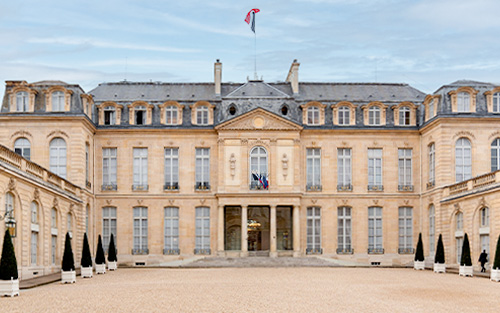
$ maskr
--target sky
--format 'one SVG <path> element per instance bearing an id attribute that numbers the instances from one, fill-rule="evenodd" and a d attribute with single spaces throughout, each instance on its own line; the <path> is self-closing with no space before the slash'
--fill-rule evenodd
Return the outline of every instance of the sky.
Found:
<path id="1" fill-rule="evenodd" d="M 500 32 L 500 1 L 496 0 L 284 0 L 268 1 L 222 0 L 216 1 L 172 0 L 111 0 L 19 1 L 0 1 L 0 81 L 21 80 L 32 82 L 43 80 L 59 80 L 80 85 L 87 92 L 103 82 L 130 81 L 195 82 L 213 82 L 213 64 L 217 58 L 223 63 L 222 82 L 244 82 L 254 74 L 254 60 L 256 60 L 258 76 L 269 82 L 284 81 L 293 59 L 300 62 L 299 81 L 316 82 L 383 82 L 406 83 L 426 93 L 432 93 L 441 86 L 463 78 L 500 84 L 500 41 L 497 36 Z M 253 8 L 261 9 L 256 15 L 256 37 L 244 21 L 247 12 Z M 4 84 L 0 89 L 0 97 L 4 91 Z"/>

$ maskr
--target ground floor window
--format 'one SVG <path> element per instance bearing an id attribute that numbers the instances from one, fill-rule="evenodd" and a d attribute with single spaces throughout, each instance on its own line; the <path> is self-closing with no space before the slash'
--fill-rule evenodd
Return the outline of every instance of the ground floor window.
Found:
<path id="1" fill-rule="evenodd" d="M 51 262 L 54 266 L 56 263 L 56 258 L 57 240 L 57 236 L 52 235 L 51 238 Z"/>
<path id="2" fill-rule="evenodd" d="M 369 207 L 368 210 L 368 253 L 383 253 L 383 245 L 382 224 L 382 207 Z"/>
<path id="3" fill-rule="evenodd" d="M 293 250 L 293 213 L 291 207 L 277 207 L 276 212 L 277 238 L 277 250 Z"/>
<path id="4" fill-rule="evenodd" d="M 164 210 L 164 253 L 169 254 L 179 254 L 179 208 L 175 207 L 166 207 Z"/>
<path id="5" fill-rule="evenodd" d="M 412 237 L 413 233 L 412 207 L 400 207 L 399 210 L 399 253 L 413 253 L 413 244 Z"/>
<path id="6" fill-rule="evenodd" d="M 37 259 L 38 241 L 38 232 L 36 232 L 32 231 L 31 236 L 31 264 L 32 266 L 37 265 Z"/>
<path id="7" fill-rule="evenodd" d="M 338 246 L 337 253 L 352 253 L 352 249 L 351 244 L 352 240 L 351 235 L 351 207 L 338 207 Z"/>
<path id="8" fill-rule="evenodd" d="M 460 264 L 461 260 L 462 251 L 463 241 L 464 240 L 463 237 L 456 237 L 456 253 L 457 263 Z"/>
<path id="9" fill-rule="evenodd" d="M 196 216 L 195 227 L 196 227 L 195 232 L 195 254 L 210 254 L 210 209 L 207 207 L 198 207 L 195 212 Z"/>
<path id="10" fill-rule="evenodd" d="M 481 248 L 481 252 L 485 251 L 488 255 L 489 256 L 490 249 L 489 248 L 490 244 L 489 235 L 481 235 L 480 238 Z M 491 257 L 487 258 L 490 259 L 491 259 Z"/>
<path id="11" fill-rule="evenodd" d="M 306 253 L 321 253 L 321 209 L 318 207 L 311 207 L 307 209 L 307 246 Z"/>
<path id="12" fill-rule="evenodd" d="M 224 212 L 225 220 L 224 218 L 225 226 L 225 250 L 241 250 L 241 207 L 225 207 Z"/>
<path id="13" fill-rule="evenodd" d="M 116 248 L 117 240 L 117 222 L 116 207 L 104 207 L 102 210 L 102 221 L 103 247 L 104 251 L 108 251 L 110 240 L 111 233 L 113 234 L 115 246 Z"/>
<path id="14" fill-rule="evenodd" d="M 148 212 L 146 207 L 134 207 L 133 210 L 133 219 L 134 217 L 133 226 L 134 224 L 133 231 L 133 249 L 132 254 L 148 254 Z"/>

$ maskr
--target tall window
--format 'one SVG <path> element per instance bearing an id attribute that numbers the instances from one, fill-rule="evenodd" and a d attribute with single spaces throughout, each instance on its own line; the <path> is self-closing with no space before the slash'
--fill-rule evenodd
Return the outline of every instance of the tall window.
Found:
<path id="1" fill-rule="evenodd" d="M 307 124 L 310 125 L 319 125 L 319 108 L 315 106 L 312 106 L 307 109 Z"/>
<path id="2" fill-rule="evenodd" d="M 210 148 L 196 148 L 195 172 L 196 185 L 196 189 L 201 190 L 210 189 Z"/>
<path id="3" fill-rule="evenodd" d="M 321 149 L 317 148 L 308 148 L 306 151 L 306 160 L 307 182 L 306 189 L 312 191 L 317 190 L 321 190 Z"/>
<path id="4" fill-rule="evenodd" d="M 321 209 L 318 207 L 308 207 L 307 210 L 307 252 L 321 253 Z"/>
<path id="5" fill-rule="evenodd" d="M 480 210 L 480 227 L 489 227 L 489 208 L 485 207 Z"/>
<path id="6" fill-rule="evenodd" d="M 133 190 L 148 190 L 148 148 L 134 148 L 133 151 Z"/>
<path id="7" fill-rule="evenodd" d="M 36 202 L 32 202 L 31 205 L 31 259 L 31 264 L 32 266 L 37 265 L 38 246 L 39 228 L 38 208 L 38 204 Z"/>
<path id="8" fill-rule="evenodd" d="M 434 118 L 434 110 L 435 106 L 434 104 L 434 100 L 431 100 L 428 105 L 429 111 L 429 115 L 428 119 L 432 118 L 433 116 Z"/>
<path id="9" fill-rule="evenodd" d="M 460 112 L 470 112 L 470 94 L 465 92 L 459 92 L 457 95 L 457 111 Z"/>
<path id="10" fill-rule="evenodd" d="M 70 238 L 72 238 L 72 215 L 73 214 L 69 213 L 67 215 L 67 231 L 69 234 Z"/>
<path id="11" fill-rule="evenodd" d="M 435 209 L 434 205 L 431 204 L 429 208 L 429 245 L 430 255 L 433 256 L 435 251 Z"/>
<path id="12" fill-rule="evenodd" d="M 22 91 L 23 92 L 18 92 L 16 95 L 16 111 L 19 112 L 28 112 L 29 110 L 29 96 L 28 92 Z"/>
<path id="13" fill-rule="evenodd" d="M 412 207 L 400 207 L 399 210 L 399 253 L 413 253 L 413 228 L 412 211 Z"/>
<path id="14" fill-rule="evenodd" d="M 177 125 L 178 123 L 178 119 L 177 114 L 178 116 L 178 110 L 176 106 L 168 106 L 165 108 L 166 116 L 166 124 L 169 125 Z"/>
<path id="15" fill-rule="evenodd" d="M 85 147 L 85 158 L 86 156 L 85 163 L 85 173 L 86 185 L 88 185 L 89 181 L 89 170 L 90 172 L 89 165 L 90 160 L 89 151 L 90 149 L 88 144 L 86 144 Z"/>
<path id="16" fill-rule="evenodd" d="M 179 208 L 175 207 L 165 207 L 164 210 L 164 253 L 173 254 L 179 254 Z"/>
<path id="17" fill-rule="evenodd" d="M 5 214 L 13 214 L 14 210 L 14 198 L 12 194 L 10 193 L 6 193 L 5 208 Z"/>
<path id="18" fill-rule="evenodd" d="M 165 183 L 164 190 L 178 190 L 179 188 L 178 181 L 179 183 L 179 161 L 178 148 L 165 148 L 165 165 L 164 163 L 165 170 Z"/>
<path id="19" fill-rule="evenodd" d="M 352 252 L 352 248 L 351 244 L 352 240 L 351 229 L 351 207 L 339 207 L 338 210 L 338 253 Z"/>
<path id="20" fill-rule="evenodd" d="M 135 124 L 138 125 L 142 125 L 146 124 L 146 110 L 145 106 L 136 106 L 134 110 L 135 118 Z"/>
<path id="21" fill-rule="evenodd" d="M 371 108 L 370 106 L 368 113 L 369 121 L 369 125 L 380 125 L 381 123 L 381 112 L 380 108 L 376 106 L 372 106 Z"/>
<path id="22" fill-rule="evenodd" d="M 485 252 L 489 254 L 489 246 L 490 242 L 489 237 L 489 207 L 485 207 L 480 210 L 480 229 L 479 231 L 480 235 L 481 253 L 484 249 Z"/>
<path id="23" fill-rule="evenodd" d="M 30 160 L 30 142 L 25 138 L 20 138 L 16 140 L 14 146 L 14 151 L 18 154 L 29 160 Z"/>
<path id="24" fill-rule="evenodd" d="M 435 184 L 435 144 L 433 143 L 429 145 L 429 185 L 430 183 L 433 187 Z"/>
<path id="25" fill-rule="evenodd" d="M 491 171 L 496 171 L 500 169 L 500 138 L 497 138 L 492 142 L 491 147 Z"/>
<path id="26" fill-rule="evenodd" d="M 346 106 L 341 106 L 338 110 L 338 124 L 341 125 L 349 125 L 350 123 L 350 108 Z"/>
<path id="27" fill-rule="evenodd" d="M 382 177 L 382 149 L 368 149 L 368 190 L 383 190 Z"/>
<path id="28" fill-rule="evenodd" d="M 382 223 L 382 207 L 369 207 L 368 210 L 368 253 L 383 253 L 383 244 Z"/>
<path id="29" fill-rule="evenodd" d="M 471 173 L 471 145 L 470 141 L 466 138 L 461 138 L 457 140 L 455 150 L 455 166 L 456 182 L 464 181 L 471 178 L 472 174 Z"/>
<path id="30" fill-rule="evenodd" d="M 195 253 L 210 254 L 210 209 L 207 207 L 197 207 L 195 212 L 196 216 L 195 227 L 196 227 L 195 234 Z"/>
<path id="31" fill-rule="evenodd" d="M 54 138 L 50 143 L 50 171 L 62 177 L 62 178 L 66 178 L 67 169 L 66 168 L 67 163 L 66 158 L 66 141 L 61 138 Z"/>
<path id="32" fill-rule="evenodd" d="M 51 262 L 53 265 L 56 264 L 57 241 L 58 232 L 57 219 L 57 212 L 55 208 L 52 208 L 51 211 Z"/>
<path id="33" fill-rule="evenodd" d="M 89 235 L 89 225 L 90 211 L 90 207 L 87 203 L 85 214 L 86 212 L 85 219 L 85 227 L 87 235 Z"/>
<path id="34" fill-rule="evenodd" d="M 112 190 L 117 190 L 117 148 L 103 148 L 103 190 L 111 189 Z"/>
<path id="35" fill-rule="evenodd" d="M 103 249 L 108 252 L 110 241 L 110 237 L 112 233 L 113 235 L 116 248 L 117 238 L 117 209 L 114 207 L 102 207 L 102 223 L 103 231 L 102 229 L 103 239 Z"/>
<path id="36" fill-rule="evenodd" d="M 455 234 L 456 240 L 456 257 L 457 263 L 459 263 L 460 265 L 462 250 L 463 242 L 464 238 L 463 231 L 463 213 L 459 212 L 456 215 L 456 230 Z"/>
<path id="37" fill-rule="evenodd" d="M 208 116 L 209 111 L 208 107 L 204 106 L 198 106 L 196 109 L 197 125 L 208 125 Z"/>
<path id="38" fill-rule="evenodd" d="M 116 123 L 116 111 L 115 107 L 111 106 L 108 106 L 104 108 L 104 125 L 115 125 Z"/>
<path id="39" fill-rule="evenodd" d="M 498 92 L 493 94 L 493 105 L 492 109 L 493 113 L 500 113 L 500 92 L 499 94 Z"/>
<path id="40" fill-rule="evenodd" d="M 65 96 L 63 92 L 59 91 L 57 91 L 52 93 L 52 111 L 56 112 L 59 111 L 64 111 L 65 103 L 64 105 L 65 100 Z"/>
<path id="41" fill-rule="evenodd" d="M 399 190 L 405 191 L 409 191 L 413 190 L 412 181 L 412 149 L 398 149 L 398 155 L 399 161 L 398 159 L 399 177 Z"/>
<path id="42" fill-rule="evenodd" d="M 148 212 L 146 207 L 134 207 L 133 210 L 134 225 L 133 232 L 133 254 L 149 254 L 148 247 Z"/>
<path id="43" fill-rule="evenodd" d="M 338 148 L 338 158 L 337 160 L 338 164 L 337 168 L 338 178 L 338 185 L 337 190 L 352 190 L 352 182 L 351 173 L 352 169 L 351 164 L 352 164 L 351 157 L 351 148 Z"/>
<path id="44" fill-rule="evenodd" d="M 265 148 L 259 146 L 253 148 L 250 153 L 250 174 L 249 172 L 250 180 L 250 189 L 257 189 L 266 188 L 263 178 L 265 177 L 267 179 L 268 172 L 267 167 L 268 169 L 267 158 L 267 152 Z"/>
<path id="45" fill-rule="evenodd" d="M 408 107 L 404 106 L 399 109 L 399 125 L 402 126 L 406 126 L 410 125 L 410 110 Z"/>

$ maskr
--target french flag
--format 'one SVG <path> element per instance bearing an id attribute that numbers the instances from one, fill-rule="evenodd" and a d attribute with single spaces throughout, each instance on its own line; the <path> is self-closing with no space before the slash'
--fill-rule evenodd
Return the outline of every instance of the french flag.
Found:
<path id="1" fill-rule="evenodd" d="M 255 13 L 257 13 L 261 11 L 255 7 L 254 9 L 250 10 L 247 15 L 245 19 L 245 22 L 250 25 L 252 31 L 255 33 Z"/>

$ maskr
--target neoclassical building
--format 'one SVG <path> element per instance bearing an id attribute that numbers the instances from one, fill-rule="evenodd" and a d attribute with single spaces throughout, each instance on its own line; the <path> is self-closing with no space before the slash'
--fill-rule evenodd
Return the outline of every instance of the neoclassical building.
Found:
<path id="1" fill-rule="evenodd" d="M 94 252 L 98 234 L 102 235 L 106 250 L 111 232 L 117 240 L 119 263 L 131 265 L 155 265 L 196 255 L 239 257 L 259 255 L 272 257 L 317 255 L 375 265 L 411 265 L 418 235 L 422 233 L 425 253 L 431 264 L 438 235 L 443 234 L 447 264 L 454 266 L 459 258 L 465 232 L 470 236 L 473 258 L 477 259 L 481 250 L 492 251 L 500 231 L 500 86 L 474 81 L 459 81 L 441 87 L 430 96 L 406 84 L 362 83 L 319 83 L 299 82 L 299 62 L 293 61 L 285 82 L 270 83 L 252 79 L 244 83 L 222 83 L 222 63 L 216 60 L 213 83 L 122 82 L 101 84 L 86 94 L 79 86 L 57 81 L 7 81 L 0 116 L 0 201 L 5 204 L 7 217 L 16 221 L 15 246 L 24 277 L 59 270 L 63 246 L 62 235 L 71 230 L 76 257 L 79 261 L 83 232 L 88 232 Z M 12 172 L 12 158 L 18 158 L 17 177 Z M 37 223 L 31 217 L 35 206 L 40 217 Z M 38 167 L 42 174 L 34 175 L 31 167 Z M 42 193 L 43 201 L 33 195 Z"/>

